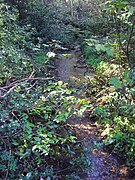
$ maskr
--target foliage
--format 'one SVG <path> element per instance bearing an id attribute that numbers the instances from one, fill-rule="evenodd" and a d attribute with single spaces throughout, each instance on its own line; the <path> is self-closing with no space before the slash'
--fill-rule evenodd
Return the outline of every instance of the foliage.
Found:
<path id="1" fill-rule="evenodd" d="M 105 144 L 114 152 L 118 154 L 125 159 L 126 163 L 131 167 L 135 165 L 134 158 L 135 141 L 134 132 L 135 107 L 134 102 L 135 95 L 134 44 L 135 37 L 134 30 L 134 2 L 118 0 L 113 0 L 102 3 L 104 1 L 87 1 L 87 5 L 85 1 L 60 1 L 14 0 L 4 1 L 0 4 L 0 47 L 0 103 L 0 136 L 1 140 L 0 145 L 0 177 L 3 179 L 52 179 L 56 178 L 79 179 L 77 171 L 91 165 L 90 158 L 86 157 L 82 144 L 79 142 L 67 120 L 74 116 L 82 116 L 85 110 L 89 108 L 91 115 L 96 116 L 101 127 L 101 135 Z M 55 73 L 55 65 L 53 59 L 55 57 L 57 50 L 68 50 L 62 46 L 64 45 L 72 47 L 77 43 L 85 39 L 85 43 L 83 44 L 84 52 L 88 65 L 95 71 L 96 75 L 87 84 L 87 94 L 91 100 L 91 106 L 86 98 L 80 99 L 73 95 L 77 94 L 77 90 L 60 81 L 56 83 L 53 76 Z"/>
<path id="2" fill-rule="evenodd" d="M 84 55 L 86 56 L 88 65 L 90 65 L 96 72 L 99 79 L 101 77 L 103 79 L 108 83 L 108 78 L 116 75 L 120 75 L 120 71 L 118 71 L 118 69 L 120 70 L 122 69 L 120 65 L 115 64 L 111 59 L 114 57 L 113 48 L 107 43 L 106 42 L 106 38 L 102 39 L 98 39 L 94 37 L 90 39 L 86 39 L 84 45 Z M 109 58 L 109 63 L 108 61 Z M 108 39 L 107 40 L 108 42 Z"/>
<path id="3" fill-rule="evenodd" d="M 114 0 L 110 1 L 106 1 L 105 3 L 104 10 L 109 16 L 110 21 L 114 26 L 115 27 L 111 30 L 112 34 L 112 37 L 116 37 L 115 43 L 118 43 L 118 47 L 120 50 L 120 57 L 122 54 L 122 56 L 121 60 L 129 64 L 131 68 L 134 67 L 134 39 L 135 35 L 134 26 L 135 25 L 134 16 L 135 10 L 133 1 L 129 2 L 125 0 Z"/>
<path id="4" fill-rule="evenodd" d="M 124 1 L 119 1 L 116 0 L 112 1 L 106 1 L 103 9 L 108 15 L 110 21 L 108 25 L 108 30 L 107 37 L 96 36 L 85 40 L 84 47 L 84 53 L 87 59 L 87 63 L 94 69 L 96 74 L 93 80 L 91 80 L 87 85 L 88 89 L 86 94 L 91 97 L 94 108 L 91 108 L 94 116 L 96 116 L 99 121 L 97 122 L 102 126 L 101 135 L 105 144 L 114 152 L 125 160 L 128 166 L 133 167 L 135 166 L 134 157 L 135 143 L 134 128 L 135 130 L 134 123 L 135 116 L 134 105 L 134 86 L 135 82 L 134 63 L 134 50 L 133 46 L 134 42 L 134 19 L 133 21 L 134 13 L 134 8 L 130 2 Z"/>
<path id="5" fill-rule="evenodd" d="M 96 5 L 96 2 L 91 2 L 91 0 L 88 1 L 86 6 L 85 2 L 81 1 L 74 1 L 71 3 L 69 3 L 73 1 L 41 1 L 34 0 L 26 1 L 28 0 L 23 1 L 19 1 L 15 0 L 15 1 L 10 0 L 6 2 L 8 3 L 13 6 L 13 5 L 17 8 L 19 12 L 19 16 L 21 23 L 27 24 L 28 21 L 31 24 L 36 28 L 37 32 L 35 32 L 34 37 L 38 37 L 42 38 L 44 42 L 53 39 L 55 39 L 59 40 L 69 47 L 74 44 L 76 40 L 80 42 L 81 40 L 82 42 L 84 38 L 89 38 L 91 34 L 95 36 L 95 33 L 100 34 L 102 33 L 103 26 L 106 26 L 105 19 L 100 18 L 101 12 L 100 8 Z M 71 9 L 71 4 L 72 4 L 72 8 Z"/>
<path id="6" fill-rule="evenodd" d="M 10 11 L 10 7 L 6 5 L 2 4 L 1 3 L 0 10 L 2 15 L 0 20 L 2 25 L 1 32 L 0 30 L 1 44 L 1 49 L 0 56 L 1 60 L 0 65 L 1 70 L 0 81 L 1 85 L 6 83 L 7 84 L 14 80 L 22 78 L 26 76 L 28 76 L 29 72 L 32 72 L 33 68 L 30 59 L 24 52 L 25 49 L 31 49 L 35 47 L 32 43 L 31 38 L 32 33 L 33 34 L 32 29 L 30 33 L 29 31 L 31 27 L 29 25 L 22 27 L 18 26 L 16 22 L 17 20 L 18 13 L 16 9 L 12 8 Z"/>
<path id="7" fill-rule="evenodd" d="M 1 15 L 0 19 L 1 27 L 0 34 L 1 42 L 0 59 L 1 57 L 0 66 L 0 103 L 1 101 L 0 110 L 0 136 L 1 140 L 0 145 L 0 177 L 3 179 L 25 179 L 54 178 L 58 175 L 62 176 L 63 169 L 70 169 L 74 172 L 86 165 L 87 159 L 83 152 L 83 147 L 77 140 L 71 128 L 66 122 L 68 118 L 75 114 L 81 115 L 88 106 L 86 101 L 75 98 L 72 94 L 77 91 L 76 89 L 72 89 L 62 82 L 54 82 L 54 78 L 50 75 L 50 69 L 54 69 L 51 58 L 56 54 L 53 52 L 46 52 L 50 50 L 51 45 L 45 44 L 44 40 L 34 37 L 36 30 L 31 25 L 27 24 L 20 26 L 18 21 L 19 15 L 17 9 L 4 3 L 1 3 L 0 7 Z M 80 109 L 73 107 L 78 102 Z"/>
<path id="8" fill-rule="evenodd" d="M 68 166 L 71 168 L 72 166 L 81 167 L 83 166 L 83 162 L 86 158 L 80 159 L 80 150 L 83 148 L 75 141 L 77 140 L 70 128 L 66 125 L 66 121 L 72 114 L 73 105 L 80 101 L 70 94 L 72 94 L 72 90 L 67 89 L 67 85 L 60 82 L 57 83 L 50 83 L 45 85 L 43 90 L 38 89 L 41 87 L 36 87 L 36 89 L 32 89 L 26 92 L 22 93 L 22 87 L 18 86 L 11 94 L 8 98 L 2 101 L 1 112 L 1 126 L 0 130 L 1 134 L 1 157 L 0 155 L 1 161 L 1 178 L 8 172 L 8 178 L 21 178 L 29 176 L 29 180 L 40 176 L 48 178 L 47 177 L 46 171 L 53 167 L 53 174 L 49 177 L 53 177 L 57 174 L 58 168 L 63 168 L 63 166 Z M 44 94 L 35 99 L 35 96 L 40 93 Z M 29 102 L 27 99 L 29 96 Z"/>
<path id="9" fill-rule="evenodd" d="M 134 134 L 134 124 L 135 110 L 134 112 L 135 107 L 132 103 L 132 97 L 133 99 L 132 93 L 130 89 L 124 89 L 124 87 L 119 85 L 121 85 L 117 79 L 113 79 L 113 82 L 111 79 L 111 83 L 115 85 L 116 89 L 116 93 L 111 93 L 109 94 L 110 98 L 109 102 L 105 105 L 97 108 L 95 111 L 96 116 L 101 120 L 101 124 L 106 127 L 104 130 L 101 135 L 104 136 L 108 135 L 107 136 L 105 140 L 105 144 L 110 146 L 113 152 L 114 152 L 120 155 L 126 162 L 130 167 L 134 166 L 134 151 L 135 147 Z"/>
<path id="10" fill-rule="evenodd" d="M 84 52 L 88 60 L 88 64 L 90 64 L 95 70 L 96 74 L 93 80 L 91 80 L 87 86 L 89 90 L 88 89 L 87 95 L 93 97 L 92 101 L 94 108 L 92 109 L 93 113 L 97 118 L 98 122 L 101 126 L 101 135 L 104 140 L 105 145 L 109 147 L 112 151 L 122 157 L 126 162 L 128 166 L 133 167 L 135 166 L 134 157 L 135 142 L 134 139 L 135 137 L 133 132 L 135 128 L 134 124 L 135 114 L 134 97 L 135 99 L 134 88 L 135 77 L 133 72 L 130 77 L 130 72 L 131 72 L 130 68 L 126 70 L 119 65 L 114 63 L 115 62 L 111 53 L 111 57 L 106 53 L 102 56 L 101 52 L 106 50 L 106 46 L 103 45 L 99 46 L 99 41 L 94 39 L 85 41 L 88 43 L 84 47 Z M 98 54 L 98 60 L 96 59 Z M 93 98 L 96 96 L 98 98 Z M 98 43 L 98 49 L 97 45 Z"/>

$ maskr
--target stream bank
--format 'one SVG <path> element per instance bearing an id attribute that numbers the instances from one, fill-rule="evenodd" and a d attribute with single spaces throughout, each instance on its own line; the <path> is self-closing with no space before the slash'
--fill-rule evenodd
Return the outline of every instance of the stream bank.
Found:
<path id="1" fill-rule="evenodd" d="M 130 176 L 128 169 L 125 165 L 120 163 L 119 159 L 114 155 L 111 154 L 104 149 L 101 144 L 102 144 L 102 140 L 101 139 L 98 125 L 87 115 L 83 114 L 85 115 L 81 118 L 77 117 L 73 117 L 68 120 L 69 125 L 73 125 L 72 126 L 75 130 L 76 135 L 83 144 L 87 151 L 86 155 L 90 156 L 91 158 L 91 168 L 85 170 L 85 173 L 80 172 L 80 176 L 82 180 L 130 180 L 135 179 Z M 80 52 L 81 51 L 72 50 L 71 51 L 67 51 L 66 54 L 59 53 L 57 56 L 55 60 L 56 68 L 56 75 L 57 79 L 66 83 L 67 83 L 73 88 L 75 87 L 82 90 L 82 92 L 80 95 L 80 99 L 82 96 L 82 98 L 86 97 L 85 93 L 86 87 L 85 85 L 89 78 L 94 78 L 94 73 L 87 67 L 85 58 L 83 56 Z"/>

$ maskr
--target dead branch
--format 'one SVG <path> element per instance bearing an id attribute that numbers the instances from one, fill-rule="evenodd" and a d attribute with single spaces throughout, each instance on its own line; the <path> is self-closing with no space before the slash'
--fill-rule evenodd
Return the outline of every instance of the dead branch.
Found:
<path id="1" fill-rule="evenodd" d="M 0 98 L 4 98 L 5 97 L 18 86 L 32 80 L 41 80 L 46 81 L 55 79 L 53 78 L 43 78 L 41 77 L 33 78 L 30 76 L 31 77 L 20 79 L 22 80 L 18 80 L 14 82 L 7 86 L 1 87 L 0 86 L 0 90 L 5 91 L 7 92 L 2 95 L 0 95 Z M 30 89 L 37 83 L 33 83 L 35 84 L 30 87 L 26 89 Z M 8 89 L 10 90 L 7 90 Z"/>

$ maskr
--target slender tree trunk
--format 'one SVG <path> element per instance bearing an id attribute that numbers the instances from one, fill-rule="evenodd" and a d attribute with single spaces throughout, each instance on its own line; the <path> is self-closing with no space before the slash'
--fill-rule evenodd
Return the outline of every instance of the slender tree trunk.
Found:
<path id="1" fill-rule="evenodd" d="M 73 5 L 73 0 L 69 0 L 70 12 L 70 14 L 73 18 L 74 14 Z"/>

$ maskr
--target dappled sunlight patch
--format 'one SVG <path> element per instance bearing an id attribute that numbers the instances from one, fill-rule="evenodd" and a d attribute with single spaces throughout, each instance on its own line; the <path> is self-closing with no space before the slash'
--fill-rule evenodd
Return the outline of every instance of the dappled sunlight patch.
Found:
<path id="1" fill-rule="evenodd" d="M 93 129 L 93 128 L 89 123 L 85 124 L 83 124 L 80 120 L 80 123 L 78 123 L 72 124 L 73 129 L 74 128 L 78 128 L 77 129 L 82 131 L 83 133 L 85 131 L 89 134 L 94 134 Z M 69 125 L 70 125 L 70 124 L 69 123 Z M 80 132 L 80 131 L 79 130 L 79 132 Z M 86 137 L 87 137 L 87 136 L 86 135 Z"/>
<path id="2" fill-rule="evenodd" d="M 120 51 L 116 47 L 110 46 L 110 49 L 115 52 L 113 56 L 107 52 L 106 48 L 98 42 L 102 42 L 102 39 L 98 41 L 94 40 L 86 41 L 84 48 L 84 52 L 86 56 L 88 65 L 94 69 L 95 73 L 94 79 L 89 79 L 87 84 L 87 88 L 86 95 L 87 97 L 91 98 L 92 107 L 89 108 L 90 116 L 91 118 L 96 117 L 97 123 L 100 127 L 100 136 L 103 141 L 105 146 L 113 152 L 119 155 L 123 159 L 125 160 L 127 166 L 131 167 L 131 171 L 135 163 L 134 159 L 135 139 L 134 133 L 135 129 L 134 122 L 135 113 L 134 108 L 135 110 L 134 101 L 134 72 L 135 71 L 128 66 L 126 60 L 124 64 L 124 60 L 123 57 L 120 57 Z M 118 43 L 116 46 L 118 47 Z"/>
<path id="3" fill-rule="evenodd" d="M 15 1 L 6 1 L 2 0 L 0 7 L 1 14 L 0 19 L 0 37 L 1 41 L 0 58 L 0 136 L 0 179 L 41 179 L 39 180 L 61 179 L 100 179 L 117 179 L 119 175 L 126 176 L 126 168 L 121 169 L 109 154 L 101 151 L 103 144 L 113 152 L 118 154 L 125 159 L 126 163 L 134 170 L 135 128 L 134 122 L 135 116 L 135 109 L 134 100 L 135 92 L 134 87 L 135 81 L 134 64 L 134 17 L 134 9 L 132 3 L 119 0 L 117 2 L 109 1 L 98 6 L 98 1 L 83 1 L 77 0 L 72 3 L 68 1 L 40 1 L 30 0 L 26 2 L 21 0 Z M 85 38 L 85 44 L 81 43 Z M 84 54 L 81 53 L 84 47 Z M 87 167 L 88 172 L 84 173 Z M 127 67 L 127 71 L 122 71 Z"/>
<path id="4" fill-rule="evenodd" d="M 81 110 L 81 106 L 83 106 L 88 103 L 87 102 L 85 99 L 81 99 L 77 98 L 72 95 L 70 95 L 76 91 L 75 87 L 72 92 L 72 88 L 69 89 L 67 83 L 62 83 L 64 82 L 60 81 L 55 83 L 50 83 L 50 87 L 46 87 L 48 88 L 44 90 L 45 96 L 41 96 L 41 99 L 36 103 L 37 105 L 36 109 L 34 109 L 32 110 L 34 114 L 38 113 L 38 116 L 40 112 L 43 118 L 44 117 L 45 123 L 47 120 L 47 127 L 52 129 L 53 130 L 53 134 L 48 136 L 47 134 L 46 138 L 48 139 L 48 146 L 46 146 L 46 148 L 48 147 L 48 154 L 46 155 L 50 154 L 50 148 L 52 147 L 51 144 L 56 144 L 56 148 L 57 147 L 57 143 L 62 144 L 62 146 L 66 146 L 64 145 L 68 143 L 67 142 L 71 143 L 76 143 L 76 137 L 68 134 L 68 131 L 65 129 L 67 125 L 64 123 L 66 122 L 68 118 L 72 116 L 74 111 L 79 111 L 80 108 Z M 39 146 L 35 145 L 33 147 L 33 151 L 35 151 L 38 147 Z M 68 147 L 72 154 L 74 152 L 72 151 L 71 150 L 71 145 L 69 146 Z M 62 129 L 63 126 L 63 131 L 61 128 L 61 131 L 58 127 L 60 123 Z M 76 104 L 79 103 L 79 106 L 75 106 L 77 107 L 75 108 L 72 107 Z M 39 145 L 40 149 L 40 151 L 42 151 L 41 147 L 43 146 Z M 56 130 L 57 134 L 56 136 L 55 132 Z M 57 133 L 57 128 L 58 128 L 58 132 Z M 45 116 L 43 115 L 44 113 L 45 115 Z M 59 149 L 56 150 L 59 151 Z M 65 148 L 64 151 L 66 151 Z M 43 99 L 43 103 L 42 101 Z M 61 132 L 61 136 L 60 134 Z"/>
<path id="5" fill-rule="evenodd" d="M 107 78 L 114 76 L 119 76 L 120 78 L 121 74 L 121 70 L 122 70 L 120 66 L 120 65 L 115 64 L 102 61 L 101 61 L 97 67 L 97 69 L 96 69 L 98 74 L 101 76 L 104 76 L 109 77 Z M 101 72 L 101 75 L 100 74 Z"/>
<path id="6" fill-rule="evenodd" d="M 48 52 L 46 55 L 50 58 L 53 58 L 57 55 L 53 52 Z"/>
<path id="7" fill-rule="evenodd" d="M 4 147 L 3 141 L 9 142 L 7 137 L 9 137 L 12 150 L 12 160 L 16 159 L 11 165 L 14 165 L 14 171 L 21 172 L 21 176 L 25 176 L 29 174 L 29 172 L 34 173 L 33 171 L 38 165 L 37 174 L 42 168 L 42 172 L 43 171 L 52 167 L 57 168 L 57 171 L 53 172 L 54 177 L 59 171 L 59 169 L 72 167 L 74 170 L 74 166 L 77 167 L 76 171 L 80 170 L 84 166 L 86 166 L 86 161 L 84 161 L 88 158 L 83 155 L 83 148 L 82 144 L 78 141 L 74 132 L 67 124 L 68 119 L 73 116 L 73 114 L 81 109 L 81 112 L 84 112 L 88 103 L 85 99 L 81 100 L 78 96 L 78 98 L 73 94 L 79 92 L 75 87 L 73 88 L 67 83 L 60 81 L 56 82 L 48 81 L 47 84 L 38 89 L 38 97 L 33 99 L 32 102 L 30 98 L 30 107 L 25 106 L 25 101 L 27 101 L 27 94 L 23 93 L 23 97 L 20 103 L 17 98 L 20 92 L 21 88 L 13 92 L 8 96 L 10 101 L 7 103 L 8 112 L 5 108 L 6 116 L 6 120 L 8 117 L 8 125 L 9 131 L 6 132 L 7 136 L 2 136 L 2 146 Z M 18 161 L 23 165 L 32 157 L 33 165 L 27 166 L 27 169 L 21 169 Z M 34 89 L 30 88 L 29 93 L 36 93 Z M 4 164 L 10 160 L 6 159 L 1 161 Z M 12 103 L 16 103 L 13 108 L 10 109 Z M 75 108 L 73 107 L 76 103 L 80 104 Z M 6 128 L 3 123 L 2 129 Z M 19 110 L 15 106 L 17 103 Z M 9 135 L 14 135 L 11 139 Z M 2 113 L 4 111 L 1 109 Z M 15 162 L 17 164 L 12 164 Z M 81 158 L 79 157 L 84 156 Z"/>
<path id="8" fill-rule="evenodd" d="M 73 55 L 71 54 L 63 54 L 62 53 L 63 57 L 69 57 Z"/>

